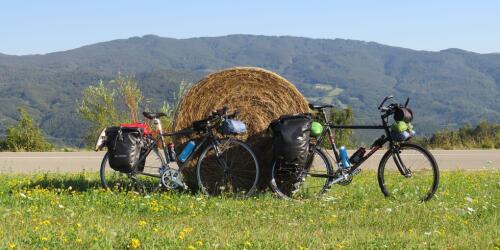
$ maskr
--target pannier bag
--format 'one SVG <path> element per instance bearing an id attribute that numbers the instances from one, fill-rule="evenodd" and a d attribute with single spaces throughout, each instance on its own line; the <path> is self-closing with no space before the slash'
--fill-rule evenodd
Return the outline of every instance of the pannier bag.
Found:
<path id="1" fill-rule="evenodd" d="M 292 115 L 288 115 L 282 116 L 278 119 L 271 122 L 270 127 L 273 133 L 273 147 L 275 158 L 278 160 L 283 160 L 285 164 L 291 164 L 299 166 L 303 166 L 306 164 L 309 148 L 310 135 L 312 119 L 310 114 L 296 114 Z"/>
<path id="2" fill-rule="evenodd" d="M 106 145 L 108 149 L 108 158 L 110 167 L 118 172 L 129 173 L 137 169 L 140 164 L 140 158 L 143 141 L 144 130 L 141 128 L 127 127 L 123 127 L 111 127 L 106 129 Z"/>
<path id="3" fill-rule="evenodd" d="M 131 128 L 138 128 L 142 129 L 144 137 L 145 136 L 150 135 L 154 134 L 153 133 L 149 125 L 145 123 L 135 122 L 128 124 L 120 124 L 120 127 Z M 142 172 L 144 170 L 146 159 L 146 157 L 141 157 L 146 153 L 147 149 L 146 147 L 142 147 L 140 157 L 144 159 L 138 164 L 137 169 Z M 143 143 L 145 143 L 144 140 Z"/>
<path id="4" fill-rule="evenodd" d="M 411 122 L 413 118 L 413 113 L 411 109 L 403 107 L 400 107 L 396 109 L 394 115 L 394 120 L 397 121 L 403 121 L 407 123 Z"/>
<path id="5" fill-rule="evenodd" d="M 242 121 L 231 119 L 225 119 L 221 127 L 221 131 L 223 134 L 230 135 L 242 134 L 246 132 L 246 126 Z"/>

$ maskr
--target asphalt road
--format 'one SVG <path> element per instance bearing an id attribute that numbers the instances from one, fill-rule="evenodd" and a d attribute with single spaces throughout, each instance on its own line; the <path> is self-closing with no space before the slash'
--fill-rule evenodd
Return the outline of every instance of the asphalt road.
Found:
<path id="1" fill-rule="evenodd" d="M 105 152 L 52 152 L 32 153 L 20 152 L 16 153 L 8 152 L 0 152 L 0 173 L 24 173 L 47 172 L 83 172 L 81 171 L 91 172 L 98 171 L 100 166 L 101 161 Z M 468 170 L 500 169 L 500 150 L 433 150 L 432 153 L 436 159 L 441 170 L 455 170 L 459 169 Z M 369 168 L 376 169 L 383 152 L 377 153 L 364 163 L 363 168 Z"/>

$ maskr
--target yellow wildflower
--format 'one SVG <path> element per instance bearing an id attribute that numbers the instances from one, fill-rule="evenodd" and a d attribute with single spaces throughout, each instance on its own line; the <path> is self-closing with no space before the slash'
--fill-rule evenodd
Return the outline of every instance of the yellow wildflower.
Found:
<path id="1" fill-rule="evenodd" d="M 196 247 L 195 247 L 191 245 L 190 245 L 186 248 L 189 250 L 196 250 Z"/>
<path id="2" fill-rule="evenodd" d="M 82 244 L 83 242 L 83 240 L 79 238 L 78 238 L 74 241 L 78 244 Z"/>
<path id="3" fill-rule="evenodd" d="M 138 249 L 141 245 L 140 240 L 135 238 L 132 238 L 128 246 L 129 248 L 134 249 Z"/>
<path id="4" fill-rule="evenodd" d="M 341 249 L 345 247 L 343 244 L 339 243 L 334 245 L 336 246 L 335 247 L 339 249 Z"/>
<path id="5" fill-rule="evenodd" d="M 179 232 L 179 237 L 178 235 L 179 240 L 184 240 L 187 234 L 191 233 L 193 229 L 194 228 L 188 227 L 187 227 L 183 229 Z"/>
<path id="6" fill-rule="evenodd" d="M 148 223 L 144 220 L 140 220 L 139 222 L 138 220 L 138 225 L 142 227 L 146 225 Z"/>
<path id="7" fill-rule="evenodd" d="M 244 246 L 247 247 L 251 247 L 252 245 L 252 243 L 251 242 L 247 240 L 247 241 L 244 242 Z"/>
<path id="8" fill-rule="evenodd" d="M 41 237 L 41 240 L 44 241 L 48 241 L 48 238 L 46 237 Z"/>
<path id="9" fill-rule="evenodd" d="M 8 245 L 9 249 L 15 249 L 17 245 L 14 243 L 9 243 Z"/>

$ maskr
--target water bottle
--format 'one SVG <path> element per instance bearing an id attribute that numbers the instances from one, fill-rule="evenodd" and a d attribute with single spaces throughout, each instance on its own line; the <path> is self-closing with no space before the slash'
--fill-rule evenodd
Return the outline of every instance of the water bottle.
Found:
<path id="1" fill-rule="evenodd" d="M 176 160 L 176 153 L 174 148 L 174 144 L 173 143 L 169 143 L 167 146 L 168 152 L 168 156 L 171 162 L 177 161 Z"/>
<path id="2" fill-rule="evenodd" d="M 348 168 L 350 166 L 347 152 L 346 148 L 343 146 L 341 146 L 339 151 L 340 153 L 341 161 L 343 169 L 344 168 Z"/>
<path id="3" fill-rule="evenodd" d="M 180 162 L 184 162 L 187 159 L 194 149 L 195 145 L 196 145 L 194 141 L 189 141 L 184 148 L 181 153 L 178 157 L 178 158 Z"/>

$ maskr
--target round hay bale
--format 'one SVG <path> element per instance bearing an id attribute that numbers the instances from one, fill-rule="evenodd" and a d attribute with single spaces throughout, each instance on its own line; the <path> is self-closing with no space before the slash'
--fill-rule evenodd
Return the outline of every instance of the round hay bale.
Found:
<path id="1" fill-rule="evenodd" d="M 238 67 L 219 71 L 211 74 L 202 79 L 189 90 L 180 102 L 176 112 L 173 129 L 178 130 L 190 127 L 193 121 L 204 119 L 213 110 L 226 106 L 232 109 L 238 108 L 240 112 L 238 119 L 244 121 L 247 126 L 247 133 L 237 137 L 248 143 L 255 153 L 259 161 L 261 173 L 260 179 L 261 187 L 267 186 L 272 155 L 271 137 L 267 134 L 267 128 L 271 121 L 285 114 L 308 112 L 309 110 L 307 101 L 294 85 L 282 77 L 270 71 L 259 68 L 247 67 Z M 190 171 L 184 172 L 191 187 L 196 186 L 194 170 L 195 161 L 192 161 Z M 176 143 L 181 150 L 188 138 L 175 138 Z"/>

